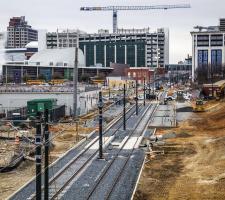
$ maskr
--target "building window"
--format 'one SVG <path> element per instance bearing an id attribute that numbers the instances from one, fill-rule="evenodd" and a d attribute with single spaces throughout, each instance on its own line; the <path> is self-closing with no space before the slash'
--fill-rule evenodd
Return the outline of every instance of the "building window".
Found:
<path id="1" fill-rule="evenodd" d="M 208 50 L 198 50 L 198 66 L 202 67 L 203 66 L 208 65 Z"/>
<path id="2" fill-rule="evenodd" d="M 211 64 L 214 72 L 218 72 L 218 73 L 222 70 L 221 66 L 222 68 L 222 50 L 212 50 L 211 53 Z"/>

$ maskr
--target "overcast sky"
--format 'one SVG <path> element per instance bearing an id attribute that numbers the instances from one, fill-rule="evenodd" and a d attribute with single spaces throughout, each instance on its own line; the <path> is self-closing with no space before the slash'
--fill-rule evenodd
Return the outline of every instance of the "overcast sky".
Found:
<path id="1" fill-rule="evenodd" d="M 68 29 L 78 28 L 89 33 L 97 32 L 98 29 L 110 29 L 112 32 L 112 12 L 108 11 L 102 12 L 82 12 L 78 9 L 82 6 L 97 6 L 120 5 L 152 5 L 186 3 L 190 3 L 192 8 L 188 9 L 157 10 L 139 11 L 120 11 L 118 14 L 118 28 L 139 28 L 150 27 L 152 31 L 153 31 L 161 27 L 168 27 L 170 31 L 170 63 L 176 63 L 185 58 L 187 54 L 191 54 L 191 40 L 190 31 L 193 30 L 193 26 L 198 25 L 208 26 L 209 25 L 219 25 L 219 18 L 225 17 L 225 0 L 0 0 L 0 31 L 5 31 L 10 17 L 15 16 L 26 16 L 28 23 L 37 29 L 46 29 L 49 31 L 54 31 L 58 28 L 70 28 Z"/>

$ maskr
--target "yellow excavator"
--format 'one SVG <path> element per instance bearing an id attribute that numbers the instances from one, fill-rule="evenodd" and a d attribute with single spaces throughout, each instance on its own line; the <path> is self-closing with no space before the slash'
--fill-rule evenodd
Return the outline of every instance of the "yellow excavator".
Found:
<path id="1" fill-rule="evenodd" d="M 205 102 L 201 99 L 197 99 L 194 106 L 193 107 L 193 112 L 205 112 L 206 111 L 204 103 Z"/>

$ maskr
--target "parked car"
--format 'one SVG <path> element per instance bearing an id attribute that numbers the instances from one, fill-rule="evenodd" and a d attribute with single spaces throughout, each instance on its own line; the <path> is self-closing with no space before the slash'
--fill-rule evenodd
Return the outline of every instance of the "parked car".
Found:
<path id="1" fill-rule="evenodd" d="M 184 100 L 190 100 L 190 97 L 187 95 L 183 95 Z"/>
<path id="2" fill-rule="evenodd" d="M 140 100 L 144 100 L 144 95 L 138 95 L 138 99 Z"/>
<path id="3" fill-rule="evenodd" d="M 168 96 L 165 98 L 169 101 L 172 101 L 177 99 L 173 96 Z"/>

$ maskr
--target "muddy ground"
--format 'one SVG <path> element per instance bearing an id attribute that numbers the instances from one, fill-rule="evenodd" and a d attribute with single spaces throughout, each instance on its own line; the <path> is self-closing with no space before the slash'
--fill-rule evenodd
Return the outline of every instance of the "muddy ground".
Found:
<path id="1" fill-rule="evenodd" d="M 154 145 L 153 150 L 156 153 L 146 156 L 146 163 L 143 170 L 135 196 L 134 200 L 217 200 L 225 199 L 225 117 L 225 103 L 222 103 L 218 106 L 212 108 L 209 112 L 196 114 L 193 118 L 179 124 L 178 128 L 167 130 L 158 130 L 157 134 L 165 134 L 173 132 L 176 133 L 176 138 L 172 138 L 164 140 L 165 143 L 160 145 Z"/>

